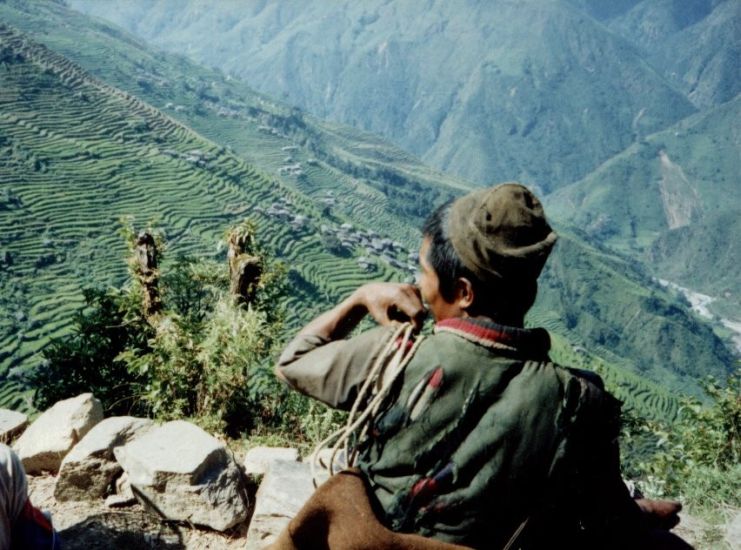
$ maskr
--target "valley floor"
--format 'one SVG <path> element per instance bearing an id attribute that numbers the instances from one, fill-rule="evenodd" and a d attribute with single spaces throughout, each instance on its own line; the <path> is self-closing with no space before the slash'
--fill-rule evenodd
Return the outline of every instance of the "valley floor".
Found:
<path id="1" fill-rule="evenodd" d="M 699 315 L 708 319 L 714 318 L 713 314 L 710 310 L 710 306 L 717 298 L 697 292 L 667 280 L 659 279 L 659 282 L 664 286 L 670 287 L 682 293 L 690 303 L 693 310 Z M 732 338 L 736 351 L 741 353 L 741 321 L 734 320 L 726 318 L 720 318 L 720 322 L 728 329 L 735 334 Z"/>

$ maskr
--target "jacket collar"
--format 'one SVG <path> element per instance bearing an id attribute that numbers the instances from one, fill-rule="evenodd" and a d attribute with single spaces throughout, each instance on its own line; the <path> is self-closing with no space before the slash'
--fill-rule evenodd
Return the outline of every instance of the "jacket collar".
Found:
<path id="1" fill-rule="evenodd" d="M 450 318 L 437 323 L 434 328 L 435 333 L 444 332 L 450 332 L 485 347 L 512 352 L 516 355 L 541 360 L 547 359 L 550 348 L 550 338 L 548 332 L 543 328 L 527 329 L 502 325 L 488 319 L 476 318 Z"/>

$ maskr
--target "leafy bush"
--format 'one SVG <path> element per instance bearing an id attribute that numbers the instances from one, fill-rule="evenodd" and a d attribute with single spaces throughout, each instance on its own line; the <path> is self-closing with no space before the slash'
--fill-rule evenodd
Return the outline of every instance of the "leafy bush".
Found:
<path id="1" fill-rule="evenodd" d="M 248 221 L 231 231 L 241 237 L 247 254 L 260 258 L 261 274 L 248 301 L 238 300 L 229 294 L 229 277 L 227 264 L 181 257 L 160 274 L 164 240 L 158 235 L 147 241 L 156 243 L 156 250 L 145 253 L 136 249 L 137 238 L 131 226 L 127 225 L 124 231 L 130 246 L 129 279 L 123 289 L 104 292 L 86 291 L 87 308 L 77 316 L 73 335 L 53 343 L 45 353 L 47 365 L 36 373 L 36 406 L 45 407 L 60 399 L 90 390 L 102 400 L 106 408 L 117 414 L 133 411 L 162 419 L 190 418 L 208 429 L 235 435 L 245 430 L 275 429 L 283 433 L 299 431 L 309 411 L 307 400 L 284 387 L 272 375 L 272 360 L 278 349 L 282 332 L 286 269 L 261 247 L 255 236 L 256 227 Z M 142 268 L 140 260 L 148 255 L 155 259 L 153 269 Z M 156 310 L 151 309 L 153 291 L 159 304 Z"/>
<path id="2" fill-rule="evenodd" d="M 678 420 L 669 425 L 653 422 L 641 422 L 634 419 L 627 429 L 628 448 L 640 442 L 650 441 L 653 448 L 639 458 L 634 456 L 626 461 L 627 474 L 640 478 L 642 488 L 647 496 L 679 498 L 687 504 L 700 508 L 712 508 L 721 503 L 737 507 L 741 505 L 741 496 L 737 490 L 741 483 L 741 376 L 737 371 L 724 386 L 711 377 L 703 386 L 711 403 L 704 404 L 694 397 L 682 397 Z"/>
<path id="3" fill-rule="evenodd" d="M 85 306 L 75 317 L 73 334 L 53 341 L 44 350 L 44 364 L 29 375 L 29 384 L 35 388 L 34 405 L 41 410 L 47 408 L 59 400 L 92 391 L 103 403 L 106 409 L 114 414 L 125 414 L 135 409 L 138 388 L 142 380 L 136 373 L 132 373 L 118 356 L 123 351 L 131 348 L 144 349 L 154 332 L 132 305 L 130 296 L 126 291 L 91 289 L 84 290 Z"/>

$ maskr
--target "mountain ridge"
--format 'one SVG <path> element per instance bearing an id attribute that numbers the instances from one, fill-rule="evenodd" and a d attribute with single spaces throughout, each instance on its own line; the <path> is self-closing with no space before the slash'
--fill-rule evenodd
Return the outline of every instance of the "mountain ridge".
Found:
<path id="1" fill-rule="evenodd" d="M 273 96 L 283 96 L 308 111 L 381 134 L 435 166 L 483 185 L 495 180 L 519 179 L 547 191 L 581 177 L 634 141 L 636 120 L 639 133 L 653 133 L 695 110 L 653 67 L 648 67 L 624 38 L 567 2 L 484 3 L 432 4 L 423 12 L 410 2 L 364 4 L 362 8 L 343 4 L 306 3 L 256 6 L 245 13 L 235 5 L 221 4 L 221 11 L 209 12 L 199 3 L 115 6 L 78 0 L 71 6 L 111 18 L 161 46 L 178 47 L 206 64 L 217 65 L 242 77 Z M 207 45 L 187 38 L 208 32 L 217 37 Z M 229 39 L 240 46 L 230 49 Z M 243 54 L 250 62 L 240 64 Z"/>

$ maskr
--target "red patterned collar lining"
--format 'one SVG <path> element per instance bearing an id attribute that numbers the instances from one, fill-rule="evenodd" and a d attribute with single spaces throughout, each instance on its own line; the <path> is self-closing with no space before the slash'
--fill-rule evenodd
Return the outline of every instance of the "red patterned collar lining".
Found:
<path id="1" fill-rule="evenodd" d="M 512 351 L 525 354 L 535 358 L 546 358 L 550 347 L 550 338 L 547 332 L 543 328 L 526 329 L 501 325 L 489 320 L 466 318 L 451 318 L 439 322 L 435 325 L 434 332 L 451 332 L 468 340 L 487 347 Z"/>

